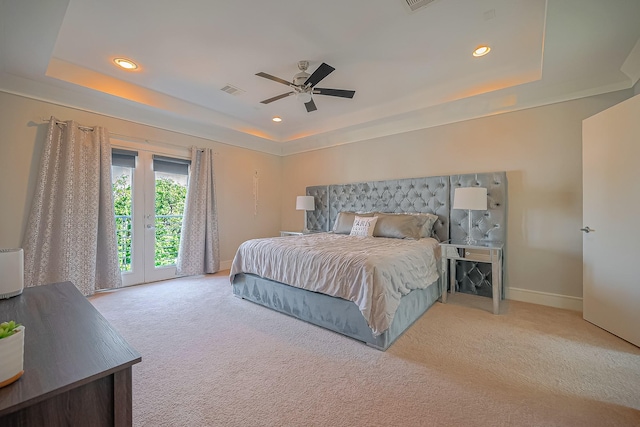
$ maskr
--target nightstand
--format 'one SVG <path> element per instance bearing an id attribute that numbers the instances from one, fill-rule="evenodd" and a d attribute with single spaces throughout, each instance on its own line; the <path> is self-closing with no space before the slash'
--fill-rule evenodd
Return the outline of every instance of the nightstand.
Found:
<path id="1" fill-rule="evenodd" d="M 490 263 L 492 266 L 492 284 L 493 314 L 499 314 L 499 304 L 501 299 L 502 289 L 503 257 L 503 243 L 499 242 L 493 242 L 479 241 L 474 244 L 468 244 L 463 241 L 447 241 L 440 244 L 441 251 L 442 289 L 442 302 L 446 304 L 447 296 L 447 284 L 449 281 L 452 295 L 455 293 L 456 264 L 456 260 Z M 449 261 L 449 268 L 447 268 L 447 261 Z"/>
<path id="2" fill-rule="evenodd" d="M 280 231 L 280 235 L 281 237 L 290 236 L 301 236 L 307 234 L 312 234 L 321 233 L 324 231 L 310 230 L 306 232 L 299 231 L 301 232 L 295 231 Z"/>
<path id="3" fill-rule="evenodd" d="M 290 236 L 298 236 L 303 235 L 303 232 L 289 231 L 280 231 L 280 235 L 281 237 Z"/>

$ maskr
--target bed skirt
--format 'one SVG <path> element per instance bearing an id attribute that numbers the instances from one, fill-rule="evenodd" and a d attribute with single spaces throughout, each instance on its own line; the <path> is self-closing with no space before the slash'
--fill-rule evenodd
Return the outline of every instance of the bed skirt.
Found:
<path id="1" fill-rule="evenodd" d="M 384 351 L 432 305 L 436 302 L 440 295 L 439 279 L 424 289 L 413 290 L 402 298 L 390 328 L 379 336 L 374 336 L 366 321 L 356 304 L 350 301 L 335 297 L 294 287 L 250 274 L 237 274 L 234 278 L 232 286 L 234 295 L 308 322 L 339 333 L 363 342 L 377 349 Z"/>

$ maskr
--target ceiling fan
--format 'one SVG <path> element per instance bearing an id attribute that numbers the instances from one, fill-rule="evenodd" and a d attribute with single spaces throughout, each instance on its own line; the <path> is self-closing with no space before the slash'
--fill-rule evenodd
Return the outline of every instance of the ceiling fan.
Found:
<path id="1" fill-rule="evenodd" d="M 348 98 L 353 98 L 355 91 L 338 89 L 318 88 L 314 86 L 336 69 L 323 62 L 310 76 L 306 71 L 309 65 L 309 61 L 298 61 L 298 67 L 300 72 L 293 76 L 293 82 L 290 82 L 263 72 L 256 73 L 256 76 L 266 78 L 291 87 L 293 91 L 289 92 L 261 101 L 264 105 L 286 97 L 295 95 L 297 99 L 305 104 L 307 112 L 318 110 L 311 95 L 324 95 Z"/>

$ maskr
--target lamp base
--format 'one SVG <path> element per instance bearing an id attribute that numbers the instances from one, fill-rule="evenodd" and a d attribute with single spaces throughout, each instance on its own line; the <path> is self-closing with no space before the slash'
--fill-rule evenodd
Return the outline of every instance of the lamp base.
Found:
<path id="1" fill-rule="evenodd" d="M 472 219 L 471 214 L 472 214 L 471 210 L 468 210 L 468 233 L 465 239 L 464 238 L 464 243 L 468 245 L 473 245 L 477 243 L 477 240 L 472 238 L 471 236 L 472 230 Z"/>
<path id="2" fill-rule="evenodd" d="M 468 245 L 474 245 L 478 243 L 478 241 L 477 240 L 472 238 L 469 236 L 467 236 L 464 240 L 463 242 Z"/>
<path id="3" fill-rule="evenodd" d="M 306 234 L 309 232 L 308 225 L 308 219 L 307 212 L 308 211 L 304 210 L 304 226 L 301 233 Z"/>

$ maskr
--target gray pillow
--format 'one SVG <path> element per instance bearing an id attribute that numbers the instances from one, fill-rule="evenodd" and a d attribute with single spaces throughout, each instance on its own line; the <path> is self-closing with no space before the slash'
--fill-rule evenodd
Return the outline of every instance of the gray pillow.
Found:
<path id="1" fill-rule="evenodd" d="M 421 231 L 421 238 L 435 237 L 433 228 L 438 219 L 439 219 L 437 215 L 430 213 L 417 213 L 412 212 L 404 214 L 411 215 L 420 216 L 425 218 L 425 221 Z"/>
<path id="2" fill-rule="evenodd" d="M 346 212 L 339 212 L 333 227 L 333 232 L 337 234 L 350 234 L 356 214 L 355 212 Z M 374 213 L 358 213 L 357 216 L 368 217 L 372 217 Z"/>
<path id="3" fill-rule="evenodd" d="M 438 215 L 427 213 L 420 213 L 414 215 L 421 216 L 425 216 L 426 219 L 421 231 L 421 237 L 434 237 L 434 232 L 433 228 L 438 219 Z"/>
<path id="4" fill-rule="evenodd" d="M 376 213 L 375 215 L 379 217 L 373 233 L 374 237 L 383 237 L 419 240 L 421 237 L 422 229 L 427 219 L 427 217 L 421 215 L 401 214 L 394 214 Z"/>

